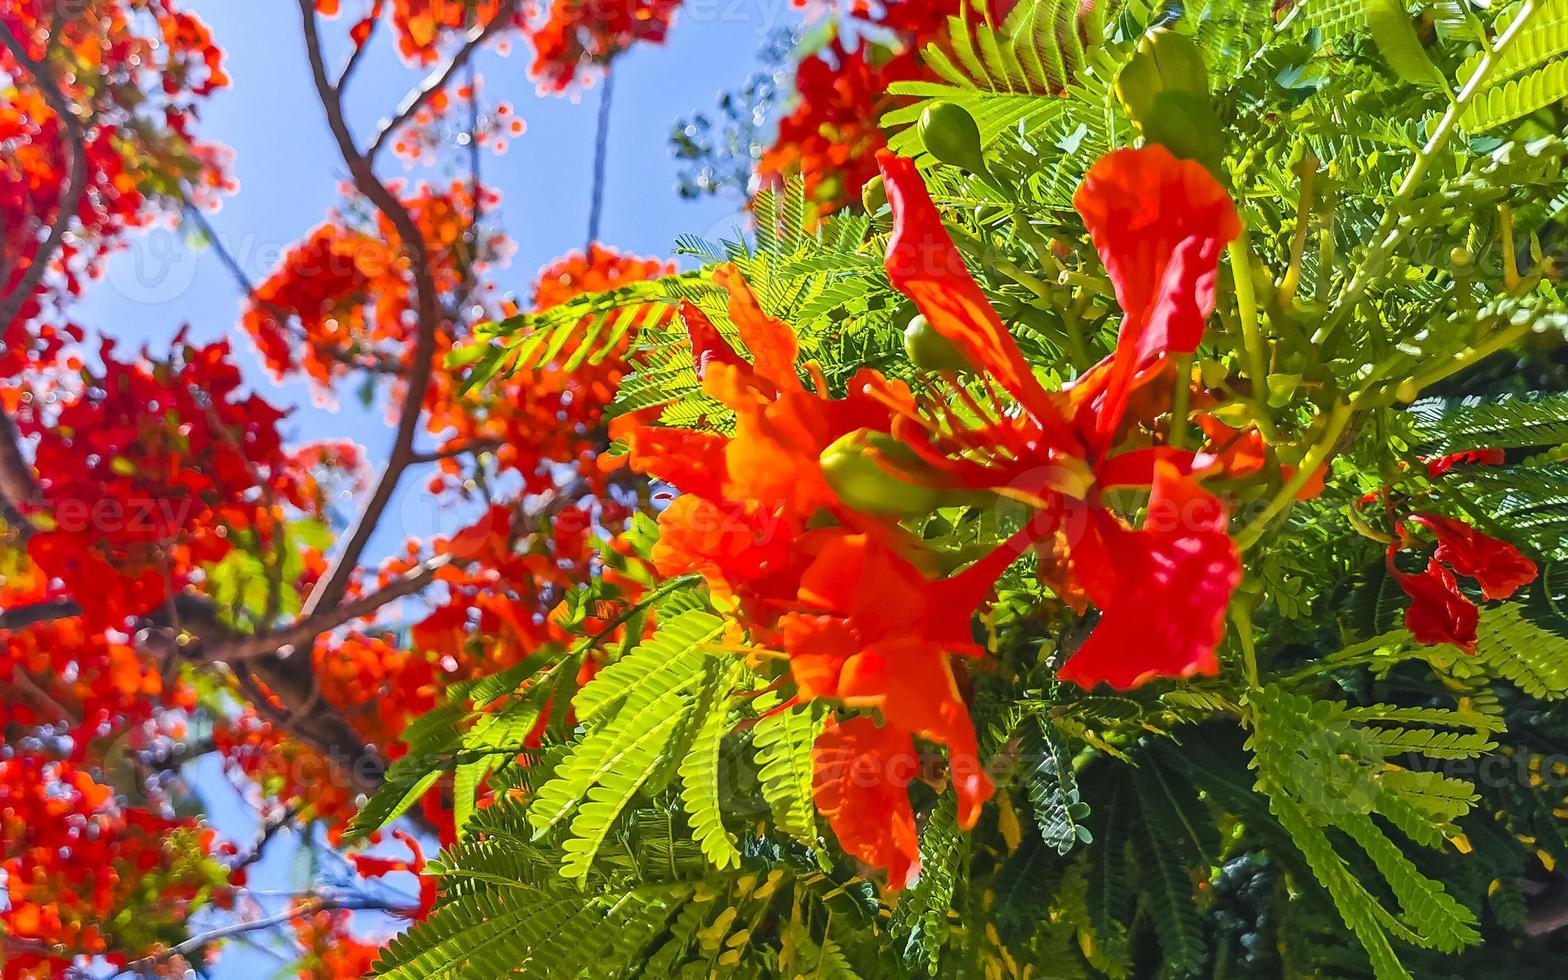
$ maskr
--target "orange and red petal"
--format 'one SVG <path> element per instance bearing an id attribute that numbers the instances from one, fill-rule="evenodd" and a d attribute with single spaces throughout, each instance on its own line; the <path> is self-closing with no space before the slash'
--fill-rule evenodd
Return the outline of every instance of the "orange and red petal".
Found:
<path id="1" fill-rule="evenodd" d="M 1181 678 L 1218 673 L 1217 648 L 1224 634 L 1225 611 L 1242 574 L 1239 552 L 1227 533 L 1225 510 L 1218 500 L 1167 463 L 1157 467 L 1148 523 L 1141 531 L 1127 530 L 1103 510 L 1092 513 L 1073 553 L 1074 569 L 1103 615 L 1086 642 L 1063 667 L 1059 676 L 1089 689 L 1103 682 L 1124 691 L 1158 677 Z"/>
<path id="2" fill-rule="evenodd" d="M 890 890 L 898 891 L 915 881 L 920 869 L 918 837 L 907 788 L 919 770 L 919 757 L 909 733 L 890 727 L 878 727 L 872 719 L 862 716 L 829 725 L 816 741 L 813 752 L 815 801 L 846 853 L 867 864 L 888 870 Z"/>
<path id="3" fill-rule="evenodd" d="M 1062 429 L 1059 408 L 1038 381 L 952 241 L 913 161 L 885 152 L 878 156 L 896 223 L 884 265 L 894 286 L 914 301 L 933 329 L 956 347 L 971 364 L 989 372 L 1047 429 Z"/>

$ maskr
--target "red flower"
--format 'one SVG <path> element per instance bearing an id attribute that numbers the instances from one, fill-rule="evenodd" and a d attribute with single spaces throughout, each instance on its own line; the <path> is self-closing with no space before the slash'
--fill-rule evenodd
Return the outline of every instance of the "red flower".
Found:
<path id="1" fill-rule="evenodd" d="M 1132 532 L 1103 509 L 1090 513 L 1090 526 L 1071 558 L 1090 598 L 1102 609 L 1102 619 L 1088 639 L 1063 667 L 1059 676 L 1089 688 L 1102 681 L 1126 690 L 1153 678 L 1217 674 L 1219 665 L 1215 650 L 1224 633 L 1224 617 L 1232 592 L 1241 579 L 1240 555 L 1226 532 L 1226 513 L 1220 502 L 1167 462 L 1157 465 L 1146 528 Z"/>
<path id="2" fill-rule="evenodd" d="M 1478 608 L 1459 591 L 1455 577 L 1435 559 L 1430 561 L 1425 572 L 1418 574 L 1403 573 L 1393 566 L 1396 547 L 1390 549 L 1387 560 L 1390 573 L 1413 600 L 1406 614 L 1406 625 L 1417 642 L 1429 645 L 1450 643 L 1473 655 L 1477 647 Z"/>
<path id="3" fill-rule="evenodd" d="M 1432 513 L 1419 513 L 1411 516 L 1412 521 L 1428 529 L 1437 537 L 1439 544 L 1433 559 L 1448 565 L 1456 574 L 1475 579 L 1488 600 L 1506 599 L 1523 587 L 1534 581 L 1538 574 L 1536 565 L 1512 545 L 1484 534 L 1464 522 Z"/>
<path id="4" fill-rule="evenodd" d="M 918 756 L 908 734 L 890 726 L 879 728 L 870 718 L 862 716 L 840 723 L 831 722 L 817 740 L 813 752 L 814 799 L 820 812 L 826 817 L 845 852 L 865 863 L 888 870 L 890 888 L 898 890 L 911 884 L 919 874 L 919 848 L 913 812 L 907 790 L 919 767 Z"/>
<path id="5" fill-rule="evenodd" d="M 1166 368 L 1166 353 L 1194 351 L 1211 310 L 1219 252 L 1241 228 L 1232 204 L 1207 171 L 1156 148 L 1113 153 L 1097 163 L 1076 198 L 1126 310 L 1116 352 L 1063 393 L 1045 392 L 955 248 L 912 162 L 883 154 L 881 161 L 896 224 L 886 263 L 891 281 L 915 302 L 934 330 L 1001 383 L 1026 413 L 997 412 L 998 421 L 961 434 L 897 430 L 923 458 L 960 484 L 1031 501 L 1046 515 L 1064 516 L 1037 526 L 1057 533 L 1056 562 L 1045 571 L 1055 590 L 1073 605 L 1084 593 L 1102 609 L 1103 621 L 1061 675 L 1090 688 L 1100 681 L 1127 688 L 1155 677 L 1213 673 L 1228 600 L 1240 578 L 1239 556 L 1227 536 L 1225 509 L 1193 480 L 1206 470 L 1221 474 L 1244 461 L 1154 445 L 1116 453 L 1124 426 L 1159 413 L 1158 398 L 1137 398 L 1137 414 L 1129 418 L 1135 391 L 1151 392 Z M 1150 524 L 1140 531 L 1130 530 L 1101 500 L 1105 488 L 1152 487 Z"/>
<path id="6" fill-rule="evenodd" d="M 1503 465 L 1506 459 L 1506 452 L 1501 449 L 1482 449 L 1458 452 L 1440 457 L 1427 459 L 1429 474 L 1432 478 L 1441 477 L 1457 466 L 1466 465 L 1483 465 L 1496 466 Z"/>

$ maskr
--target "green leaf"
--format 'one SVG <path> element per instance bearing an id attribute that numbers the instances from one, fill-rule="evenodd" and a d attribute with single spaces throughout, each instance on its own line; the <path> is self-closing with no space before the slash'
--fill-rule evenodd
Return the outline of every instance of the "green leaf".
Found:
<path id="1" fill-rule="evenodd" d="M 1400 78 L 1409 83 L 1430 90 L 1445 90 L 1447 86 L 1445 78 L 1428 56 L 1418 37 L 1402 0 L 1365 0 L 1367 25 L 1376 44 L 1386 60 Z"/>
<path id="2" fill-rule="evenodd" d="M 688 750 L 680 763 L 681 796 L 695 835 L 709 861 L 719 869 L 739 867 L 741 853 L 723 822 L 723 789 L 720 770 L 722 741 L 731 729 L 729 709 L 733 687 L 745 669 L 738 657 L 709 663 L 710 679 L 699 699 L 696 713 L 700 719 Z"/>
<path id="3" fill-rule="evenodd" d="M 818 843 L 813 787 L 812 749 L 823 723 L 824 715 L 820 705 L 813 703 L 766 715 L 754 727 L 753 746 L 760 771 L 763 795 L 770 808 L 775 826 L 781 831 L 808 847 L 816 847 Z"/>

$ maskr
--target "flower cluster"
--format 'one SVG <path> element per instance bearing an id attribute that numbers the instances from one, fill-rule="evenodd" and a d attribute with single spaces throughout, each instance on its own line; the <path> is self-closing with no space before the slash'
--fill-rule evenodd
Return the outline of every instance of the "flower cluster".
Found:
<path id="1" fill-rule="evenodd" d="M 41 474 L 42 499 L 29 502 L 41 530 L 28 541 L 28 554 L 45 578 L 59 583 L 61 595 L 76 600 L 89 627 L 110 628 L 157 608 L 205 564 L 220 560 L 233 546 L 233 533 L 245 528 L 266 535 L 276 528 L 273 502 L 297 502 L 298 495 L 277 425 L 285 415 L 255 395 L 241 396 L 242 379 L 225 341 L 198 348 L 179 339 L 170 361 L 117 360 L 112 342 L 102 346 L 102 374 L 85 372 L 81 389 L 62 393 L 54 405 L 40 399 L 27 404 L 16 420 L 24 435 L 36 436 L 35 464 Z"/>
<path id="2" fill-rule="evenodd" d="M 208 899 L 214 888 L 228 882 L 227 869 L 213 857 L 221 850 L 212 831 L 199 829 L 193 820 L 174 819 L 116 802 L 112 789 L 69 762 L 45 760 L 31 753 L 0 759 L 0 874 L 4 879 L 7 906 L 0 913 L 0 929 L 20 946 L 8 945 L 0 974 L 6 980 L 63 975 L 72 958 L 55 951 L 102 956 L 112 965 L 125 966 L 124 947 L 144 948 L 148 939 L 177 936 L 187 908 Z"/>
<path id="3" fill-rule="evenodd" d="M 577 462 L 590 480 L 599 472 L 591 463 L 604 443 L 604 413 L 627 369 L 624 358 L 626 339 L 621 348 L 569 371 L 555 364 L 516 374 L 476 391 L 462 392 L 460 378 L 448 372 L 438 373 L 427 401 L 429 430 L 442 436 L 442 449 L 479 445 L 490 447 L 499 470 L 520 475 L 530 492 L 544 492 L 552 483 L 551 466 Z M 569 254 L 541 270 L 532 299 L 534 312 L 546 312 L 575 297 L 673 273 L 673 264 L 631 256 L 595 243 L 584 253 Z M 467 475 L 460 459 L 443 460 L 440 474 L 432 483 L 433 490 L 458 488 Z"/>
<path id="4" fill-rule="evenodd" d="M 323 388 L 345 374 L 363 368 L 400 372 L 412 353 L 416 335 L 410 324 L 411 253 L 385 215 L 378 212 L 374 221 L 362 226 L 336 215 L 291 249 L 249 298 L 242 322 L 268 367 L 279 379 L 300 370 Z M 471 185 L 456 180 L 443 190 L 420 183 L 401 202 L 420 231 L 427 269 L 438 291 L 447 295 L 472 286 L 475 277 L 506 250 L 505 238 L 475 231 L 474 214 L 492 210 L 499 202 L 498 193 L 485 189 L 476 203 Z"/>
<path id="5" fill-rule="evenodd" d="M 440 43 L 449 36 L 491 22 L 502 9 L 503 0 L 376 0 L 371 0 L 350 29 L 351 40 L 358 48 L 367 43 L 377 25 L 389 12 L 396 35 L 399 53 L 408 63 L 426 65 L 440 58 Z M 325 17 L 337 17 L 341 12 L 341 0 L 316 0 L 316 10 Z"/>
<path id="6" fill-rule="evenodd" d="M 531 36 L 536 56 L 529 73 L 543 93 L 562 93 L 582 77 L 585 70 L 602 69 L 618 54 L 638 43 L 663 44 L 682 0 L 554 0 L 545 7 L 543 20 L 532 27 Z"/>
<path id="7" fill-rule="evenodd" d="M 720 273 L 730 294 L 729 313 L 752 360 L 740 358 L 699 308 L 682 308 L 705 391 L 735 412 L 734 437 L 622 422 L 632 465 L 683 491 L 663 513 L 654 558 L 663 574 L 700 570 L 719 601 L 733 605 L 757 641 L 782 648 L 800 699 L 824 698 L 881 713 L 882 725 L 862 714 L 830 726 L 818 743 L 817 801 L 848 853 L 888 871 L 895 888 L 919 871 L 912 809 L 903 788 L 914 775 L 915 737 L 948 747 L 961 825 L 972 826 L 992 788 L 981 764 L 954 657 L 980 657 L 970 623 L 1001 574 L 1025 551 L 1039 549 L 1041 576 L 1066 602 L 1100 608 L 1098 625 L 1060 673 L 1087 688 L 1103 682 L 1125 689 L 1154 678 L 1216 673 L 1228 601 L 1242 574 L 1224 505 L 1200 483 L 1230 475 L 1238 454 L 1182 450 L 1164 441 L 1160 424 L 1177 383 L 1172 356 L 1195 351 L 1212 308 L 1219 255 L 1241 227 L 1228 195 L 1202 167 L 1153 147 L 1114 152 L 1094 166 L 1076 199 L 1125 313 L 1115 353 L 1061 392 L 1044 389 L 954 247 L 912 161 L 883 154 L 879 160 L 895 215 L 886 271 L 964 368 L 984 374 L 988 406 L 950 374 L 953 404 L 867 370 L 852 378 L 845 399 L 830 399 L 818 372 L 815 392 L 800 382 L 794 333 L 766 314 L 736 272 Z M 921 546 L 899 523 L 945 499 L 1006 501 L 1020 510 L 1022 527 L 987 555 L 952 576 L 936 574 L 948 559 Z M 1133 527 L 1111 502 L 1131 489 L 1148 495 L 1144 524 Z"/>
<path id="8" fill-rule="evenodd" d="M 808 196 L 824 216 L 859 201 L 863 187 L 877 175 L 876 155 L 888 146 L 879 120 L 898 104 L 888 88 L 898 82 L 935 80 L 920 53 L 924 47 L 944 40 L 950 20 L 966 10 L 1000 19 L 1012 5 L 1008 0 L 991 0 L 987 5 L 963 4 L 958 0 L 896 0 L 875 5 L 857 2 L 850 15 L 879 34 L 891 34 L 891 46 L 864 37 L 849 45 L 841 36 L 799 61 L 795 77 L 796 105 L 779 123 L 777 137 L 759 161 L 758 171 L 764 183 L 777 183 L 794 174 L 803 178 Z"/>
<path id="9" fill-rule="evenodd" d="M 178 210 L 190 199 L 200 204 L 233 186 L 225 172 L 224 150 L 193 138 L 191 128 L 204 97 L 228 84 L 220 52 L 202 21 L 167 0 L 123 0 L 93 4 L 77 16 L 59 17 L 51 0 L 27 0 L 5 5 L 0 27 L 24 42 L 29 65 L 0 50 L 0 72 L 12 86 L 0 110 L 0 205 L 6 220 L 0 230 L 0 293 L 9 296 L 28 275 L 73 183 L 73 137 L 33 72 L 43 70 L 62 98 L 80 108 L 81 191 L 73 216 L 73 232 L 49 260 L 51 273 L 25 299 L 17 317 L 0 325 L 0 378 L 8 382 L 29 366 L 53 358 L 66 340 L 81 340 L 80 331 L 49 313 L 48 308 L 79 292 L 85 279 L 99 274 L 103 257 L 120 246 L 126 231 L 147 225 L 159 208 Z"/>

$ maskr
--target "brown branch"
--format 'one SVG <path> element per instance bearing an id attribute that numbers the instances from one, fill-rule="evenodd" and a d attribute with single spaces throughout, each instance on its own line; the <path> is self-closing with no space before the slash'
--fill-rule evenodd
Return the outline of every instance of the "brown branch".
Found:
<path id="1" fill-rule="evenodd" d="M 439 571 L 451 564 L 450 556 L 442 556 L 425 563 L 415 572 L 396 580 L 377 592 L 355 601 L 340 604 L 329 610 L 305 618 L 290 626 L 263 634 L 235 637 L 216 644 L 203 644 L 201 659 L 216 662 L 233 662 L 277 655 L 283 650 L 304 647 L 322 635 L 353 621 L 369 617 L 393 602 L 416 594 L 434 582 Z"/>
<path id="2" fill-rule="evenodd" d="M 145 973 L 162 964 L 197 953 L 211 944 L 230 938 L 275 928 L 323 911 L 357 911 L 370 910 L 401 914 L 411 914 L 417 910 L 392 903 L 366 898 L 344 899 L 319 898 L 292 906 L 285 911 L 258 919 L 240 921 L 196 935 L 170 948 L 128 964 L 122 973 Z"/>
<path id="3" fill-rule="evenodd" d="M 47 236 L 13 289 L 0 302 L 0 329 L 10 324 L 40 284 L 61 247 L 73 216 L 78 212 L 88 178 L 88 165 L 83 128 L 72 106 L 44 62 L 36 61 L 28 54 L 26 44 L 7 27 L 0 30 L 0 42 L 18 64 L 33 76 L 46 103 L 57 116 L 69 139 L 70 159 L 67 181 Z"/>
<path id="4" fill-rule="evenodd" d="M 589 254 L 600 236 L 606 187 L 606 176 L 612 115 L 614 100 L 614 77 L 613 64 L 606 64 L 602 81 L 594 147 L 593 175 L 585 254 Z"/>
<path id="5" fill-rule="evenodd" d="M 60 722 L 70 723 L 74 727 L 81 724 L 81 719 L 77 712 L 73 712 L 57 700 L 44 689 L 20 663 L 13 668 L 12 680 L 23 696 L 32 701 L 35 706 L 53 713 Z"/>
<path id="6" fill-rule="evenodd" d="M 484 44 L 511 23 L 514 18 L 517 0 L 507 0 L 501 4 L 494 17 L 486 24 L 472 28 L 468 33 L 463 44 L 445 65 L 430 73 L 422 83 L 405 97 L 393 117 L 384 123 L 374 138 L 365 154 L 366 159 L 374 160 L 384 148 L 387 142 L 437 94 L 445 90 L 455 76 Z"/>
<path id="7" fill-rule="evenodd" d="M 502 446 L 501 442 L 494 440 L 487 440 L 461 445 L 450 449 L 416 454 L 411 463 L 420 464 L 434 463 L 457 458 L 468 455 L 477 455 L 498 450 Z"/>
<path id="8" fill-rule="evenodd" d="M 327 75 L 313 0 L 297 0 L 313 79 L 331 131 L 356 188 L 391 222 L 408 254 L 414 287 L 417 337 L 394 444 L 381 477 L 328 573 L 322 577 L 304 605 L 303 616 L 307 618 L 340 602 L 369 541 L 415 454 L 413 446 L 434 368 L 437 336 L 442 321 L 439 294 L 430 269 L 430 256 L 422 234 L 404 204 L 376 177 L 371 160 L 359 151 L 346 120 L 340 94 Z"/>
<path id="9" fill-rule="evenodd" d="M 72 600 L 60 599 L 0 611 L 0 630 L 18 630 L 34 625 L 72 618 L 81 615 L 82 610 L 78 604 Z"/>

